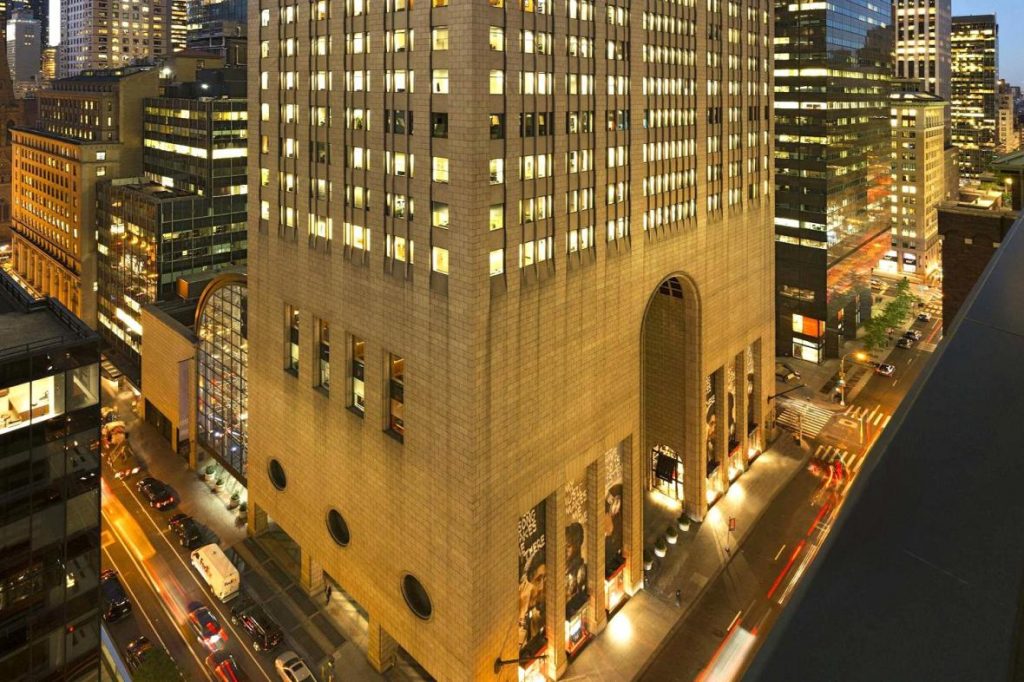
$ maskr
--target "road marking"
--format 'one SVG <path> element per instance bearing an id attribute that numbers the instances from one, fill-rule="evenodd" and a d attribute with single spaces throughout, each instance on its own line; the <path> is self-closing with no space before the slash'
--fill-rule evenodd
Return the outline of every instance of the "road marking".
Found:
<path id="1" fill-rule="evenodd" d="M 867 417 L 867 421 L 871 421 L 879 410 L 881 406 L 880 404 L 875 407 Z"/>
<path id="2" fill-rule="evenodd" d="M 847 407 L 847 408 L 844 412 L 844 414 L 849 415 L 852 410 L 856 407 L 852 404 Z"/>
<path id="3" fill-rule="evenodd" d="M 829 445 L 825 451 L 822 456 L 822 458 L 828 460 L 829 454 L 832 451 L 833 447 L 832 445 Z"/>
<path id="4" fill-rule="evenodd" d="M 892 386 L 894 386 L 895 387 L 899 381 L 897 378 L 895 381 L 894 379 Z"/>
<path id="5" fill-rule="evenodd" d="M 201 589 L 205 597 L 207 589 L 201 584 L 196 576 L 194 568 L 183 559 L 176 548 L 170 542 L 167 537 L 146 510 L 139 499 L 133 494 L 126 481 L 122 480 L 131 498 L 142 510 L 144 515 L 150 522 L 156 530 L 159 536 L 172 551 L 172 553 L 187 570 L 188 574 Z M 239 642 L 240 648 L 244 650 L 268 682 L 273 682 L 272 678 L 267 674 L 249 646 L 245 646 L 245 641 L 231 623 L 230 618 L 223 610 L 223 603 L 214 596 L 210 602 L 222 619 L 221 624 L 229 629 Z"/>
<path id="6" fill-rule="evenodd" d="M 737 623 L 741 617 L 743 612 L 742 611 L 738 611 L 730 623 L 726 631 L 730 632 Z"/>
<path id="7" fill-rule="evenodd" d="M 825 445 L 819 444 L 815 452 L 814 458 L 818 458 L 819 457 L 821 452 Z"/>
<path id="8" fill-rule="evenodd" d="M 784 543 L 779 549 L 775 556 L 774 555 L 773 561 L 777 561 L 779 557 L 785 549 L 786 548 L 786 544 Z"/>
<path id="9" fill-rule="evenodd" d="M 152 582 L 150 575 L 138 561 L 110 520 L 108 514 L 104 511 L 103 516 L 107 517 L 108 527 L 112 528 L 126 554 L 146 581 L 150 583 L 156 595 L 156 600 L 167 617 L 169 622 L 175 625 L 175 630 L 181 637 L 181 632 L 174 617 L 160 596 L 160 592 Z M 152 621 L 147 613 L 141 607 L 141 603 L 128 583 L 126 580 L 121 584 L 129 591 L 156 635 L 166 652 L 170 655 L 170 650 L 166 643 L 160 635 L 160 631 Z M 205 674 L 207 679 L 211 679 L 207 671 L 204 663 L 195 652 L 189 639 L 182 637 L 187 649 L 193 657 L 201 670 Z M 104 547 L 112 566 L 117 567 L 108 550 Z"/>
<path id="10" fill-rule="evenodd" d="M 882 425 L 883 430 L 889 423 L 892 417 L 892 415 L 888 415 L 885 419 L 882 424 Z"/>
<path id="11" fill-rule="evenodd" d="M 878 426 L 882 419 L 884 415 L 881 412 L 874 418 L 873 423 L 874 426 Z"/>

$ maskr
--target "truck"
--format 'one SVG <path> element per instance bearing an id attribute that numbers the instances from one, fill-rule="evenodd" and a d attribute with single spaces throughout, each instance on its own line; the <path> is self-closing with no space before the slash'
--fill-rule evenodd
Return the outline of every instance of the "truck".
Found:
<path id="1" fill-rule="evenodd" d="M 215 596 L 223 602 L 227 602 L 238 595 L 240 586 L 240 578 L 238 570 L 230 561 L 217 544 L 208 544 L 191 552 L 191 563 L 203 578 Z"/>

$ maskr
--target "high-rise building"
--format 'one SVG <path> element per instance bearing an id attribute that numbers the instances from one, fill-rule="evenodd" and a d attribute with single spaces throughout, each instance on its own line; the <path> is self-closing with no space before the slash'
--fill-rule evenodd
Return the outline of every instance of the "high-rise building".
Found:
<path id="1" fill-rule="evenodd" d="M 0 521 L 0 604 L 3 616 L 3 645 L 0 649 L 0 668 L 10 680 L 59 680 L 98 679 L 100 672 L 100 381 L 98 337 L 54 299 L 33 299 L 0 269 L 0 483 L 3 487 L 3 515 Z"/>
<path id="2" fill-rule="evenodd" d="M 326 580 L 347 592 L 369 615 L 369 661 L 386 669 L 399 646 L 438 679 L 533 679 L 562 676 L 571 654 L 602 629 L 610 611 L 643 586 L 644 524 L 670 509 L 699 519 L 760 452 L 773 374 L 771 0 L 651 3 L 531 0 L 462 3 L 358 0 L 342 5 L 262 0 L 250 10 L 250 97 L 249 422 L 248 515 L 253 533 L 272 521 L 297 543 L 304 587 L 316 591 Z M 887 136 L 888 101 L 879 96 Z"/>
<path id="3" fill-rule="evenodd" d="M 897 78 L 922 81 L 924 91 L 946 100 L 950 99 L 951 55 L 951 0 L 894 0 L 895 58 L 895 74 Z"/>
<path id="4" fill-rule="evenodd" d="M 1018 149 L 1020 145 L 1020 136 L 1017 124 L 1016 111 L 1016 101 L 1012 89 L 1005 80 L 1000 79 L 997 88 L 997 135 L 998 145 L 997 149 L 1000 154 L 1008 154 Z"/>
<path id="5" fill-rule="evenodd" d="M 6 50 L 0 54 L 0 259 L 7 261 L 12 255 L 11 245 L 12 195 L 11 181 L 12 175 L 12 160 L 11 129 L 26 122 L 23 102 L 16 98 L 10 70 L 6 62 Z"/>
<path id="6" fill-rule="evenodd" d="M 86 73 L 55 82 L 51 90 L 39 91 L 39 120 L 30 128 L 15 128 L 12 134 L 14 269 L 23 284 L 38 293 L 53 296 L 92 327 L 96 328 L 96 184 L 103 179 L 122 176 L 139 176 L 142 172 L 142 101 L 158 94 L 158 71 L 138 67 Z"/>
<path id="7" fill-rule="evenodd" d="M 15 83 L 38 80 L 41 68 L 41 28 L 39 20 L 33 17 L 30 10 L 17 10 L 11 14 L 6 23 L 6 47 L 8 64 L 12 78 Z"/>
<path id="8" fill-rule="evenodd" d="M 56 77 L 56 69 L 58 48 L 53 45 L 42 50 L 41 63 L 41 76 L 44 81 L 53 81 Z"/>
<path id="9" fill-rule="evenodd" d="M 997 125 L 998 26 L 995 15 L 954 16 L 952 27 L 952 78 L 951 99 L 952 141 L 959 149 L 960 177 L 967 180 L 977 179 L 987 170 L 998 142 Z"/>
<path id="10" fill-rule="evenodd" d="M 891 245 L 878 262 L 877 267 L 882 273 L 915 277 L 929 277 L 936 274 L 941 265 L 940 243 L 938 231 L 937 205 L 946 198 L 944 136 L 946 102 L 937 96 L 924 92 L 895 92 L 891 95 L 892 113 L 892 224 Z"/>
<path id="11" fill-rule="evenodd" d="M 245 37 L 247 32 L 247 0 L 194 0 L 188 4 L 188 44 L 206 46 L 223 44 L 225 39 Z"/>
<path id="12" fill-rule="evenodd" d="M 891 1 L 864 4 L 853 0 L 837 2 L 775 5 L 776 235 L 776 352 L 816 362 L 838 355 L 844 340 L 855 338 L 858 325 L 870 316 L 871 302 L 869 279 L 871 270 L 889 244 L 891 169 L 890 83 L 892 67 Z"/>
<path id="13" fill-rule="evenodd" d="M 76 75 L 82 71 L 152 63 L 156 60 L 185 47 L 187 22 L 186 0 L 161 0 L 145 7 L 146 11 L 139 12 L 140 6 L 132 4 L 110 3 L 105 0 L 61 0 L 61 42 L 58 63 L 58 76 L 63 78 Z"/>

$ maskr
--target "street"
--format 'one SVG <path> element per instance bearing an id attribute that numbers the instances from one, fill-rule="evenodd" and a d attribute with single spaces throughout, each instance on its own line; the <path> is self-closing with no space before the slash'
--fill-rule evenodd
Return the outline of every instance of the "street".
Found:
<path id="1" fill-rule="evenodd" d="M 914 321 L 909 327 L 922 333 L 922 340 L 910 349 L 893 348 L 883 361 L 897 368 L 890 378 L 872 372 L 865 384 L 845 408 L 806 399 L 781 399 L 779 424 L 788 430 L 780 438 L 791 438 L 799 434 L 810 444 L 812 455 L 809 464 L 781 490 L 740 546 L 734 549 L 732 559 L 678 623 L 646 665 L 638 679 L 654 681 L 706 679 L 724 680 L 737 678 L 783 608 L 794 586 L 817 552 L 871 448 L 916 379 L 941 335 L 941 320 L 931 301 L 926 308 L 933 314 L 929 322 Z"/>

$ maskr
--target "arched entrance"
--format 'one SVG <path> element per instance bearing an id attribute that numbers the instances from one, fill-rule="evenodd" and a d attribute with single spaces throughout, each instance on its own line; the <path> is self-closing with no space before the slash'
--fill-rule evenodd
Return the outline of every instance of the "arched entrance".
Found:
<path id="1" fill-rule="evenodd" d="M 645 510 L 644 517 L 645 537 L 664 530 L 664 515 L 684 512 L 692 518 L 701 519 L 707 511 L 704 451 L 702 443 L 703 426 L 700 415 L 702 393 L 700 339 L 700 303 L 696 287 L 690 278 L 682 274 L 674 274 L 662 280 L 649 300 L 641 327 L 641 425 L 644 474 Z"/>

